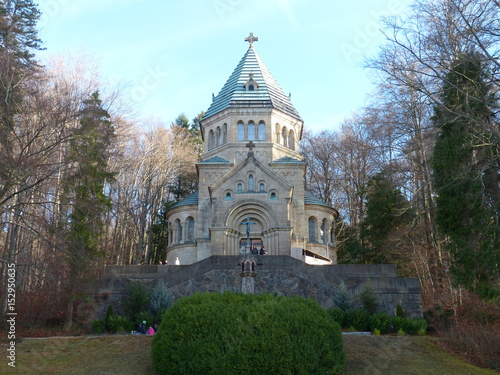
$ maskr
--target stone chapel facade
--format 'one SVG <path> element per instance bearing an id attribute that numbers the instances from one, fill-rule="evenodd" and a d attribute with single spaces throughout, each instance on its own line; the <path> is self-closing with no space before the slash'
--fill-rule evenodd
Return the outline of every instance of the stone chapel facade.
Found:
<path id="1" fill-rule="evenodd" d="M 254 44 L 258 39 L 251 34 L 245 40 L 249 42 L 249 48 L 217 96 L 213 100 L 201 121 L 201 130 L 204 143 L 204 153 L 197 167 L 199 179 L 199 190 L 174 206 L 166 214 L 169 225 L 169 246 L 167 250 L 167 264 L 173 264 L 177 260 L 183 265 L 192 264 L 215 255 L 240 255 L 247 247 L 247 236 L 251 243 L 251 248 L 265 249 L 269 255 L 286 255 L 311 264 L 336 264 L 336 253 L 334 229 L 338 214 L 336 210 L 304 189 L 305 163 L 299 151 L 299 142 L 302 137 L 304 122 L 256 52 Z"/>

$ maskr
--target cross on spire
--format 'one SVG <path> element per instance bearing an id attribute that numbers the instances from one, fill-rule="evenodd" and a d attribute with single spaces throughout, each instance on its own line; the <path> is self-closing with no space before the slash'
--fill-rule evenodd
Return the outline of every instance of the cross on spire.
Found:
<path id="1" fill-rule="evenodd" d="M 249 37 L 245 38 L 245 41 L 248 41 L 250 44 L 251 47 L 253 44 L 253 42 L 258 41 L 258 37 L 254 37 L 253 33 L 250 33 Z"/>

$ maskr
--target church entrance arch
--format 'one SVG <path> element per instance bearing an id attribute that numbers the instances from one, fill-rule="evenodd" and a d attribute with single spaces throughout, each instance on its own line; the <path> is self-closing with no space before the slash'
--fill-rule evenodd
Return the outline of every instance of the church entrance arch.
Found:
<path id="1" fill-rule="evenodd" d="M 246 203 L 237 206 L 227 214 L 226 223 L 227 229 L 225 239 L 225 246 L 227 254 L 237 255 L 248 249 L 260 252 L 261 247 L 265 249 L 267 253 L 273 254 L 273 249 L 277 249 L 278 239 L 275 229 L 278 225 L 275 215 L 268 209 L 264 206 L 258 203 Z M 248 236 L 249 242 L 246 241 Z"/>

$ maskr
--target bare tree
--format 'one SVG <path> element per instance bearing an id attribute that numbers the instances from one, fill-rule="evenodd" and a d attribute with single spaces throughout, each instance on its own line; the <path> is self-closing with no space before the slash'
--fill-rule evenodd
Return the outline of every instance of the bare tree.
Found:
<path id="1" fill-rule="evenodd" d="M 382 46 L 378 56 L 367 61 L 367 66 L 379 70 L 392 79 L 393 84 L 406 86 L 421 92 L 434 103 L 439 104 L 441 84 L 454 62 L 465 53 L 480 52 L 490 68 L 489 82 L 499 88 L 500 26 L 500 9 L 498 0 L 418 0 L 411 6 L 411 13 L 407 16 L 398 18 L 394 17 L 385 19 L 385 35 L 388 42 Z"/>
<path id="2" fill-rule="evenodd" d="M 195 171 L 195 164 L 198 160 L 189 143 L 185 142 L 185 138 L 177 133 L 189 131 L 179 127 L 170 128 L 161 123 L 156 123 L 150 130 L 142 131 L 136 125 L 128 135 L 122 139 L 121 150 L 112 161 L 119 173 L 111 187 L 113 203 L 113 233 L 108 233 L 113 238 L 107 261 L 116 264 L 149 263 L 152 245 L 152 233 L 151 229 L 165 201 L 175 200 L 169 187 L 174 185 L 179 175 L 183 175 Z"/>
<path id="3" fill-rule="evenodd" d="M 68 56 L 67 60 L 74 63 L 64 65 L 61 59 L 51 60 L 28 81 L 24 82 L 25 89 L 23 99 L 17 105 L 18 112 L 10 132 L 5 134 L 9 152 L 3 147 L 0 151 L 2 170 L 2 194 L 0 194 L 0 220 L 4 229 L 0 237 L 4 245 L 0 255 L 3 262 L 14 262 L 18 270 L 17 282 L 20 293 L 19 303 L 32 303 L 36 300 L 43 304 L 42 297 L 48 297 L 50 293 L 40 293 L 34 301 L 31 293 L 37 293 L 41 290 L 50 290 L 54 302 L 46 312 L 50 317 L 62 296 L 61 281 L 65 276 L 64 255 L 59 228 L 66 209 L 61 199 L 62 189 L 62 179 L 70 167 L 66 157 L 69 144 L 77 125 L 77 113 L 83 98 L 99 85 L 91 69 L 78 59 L 73 60 Z M 2 307 L 6 309 L 5 299 Z"/>

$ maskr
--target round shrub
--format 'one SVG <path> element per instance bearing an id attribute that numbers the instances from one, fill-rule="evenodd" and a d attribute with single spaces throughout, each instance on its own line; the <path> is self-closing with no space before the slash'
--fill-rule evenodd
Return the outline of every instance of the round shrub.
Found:
<path id="1" fill-rule="evenodd" d="M 306 375 L 323 374 L 342 374 L 345 364 L 345 356 L 340 328 L 315 301 L 298 297 L 291 298 L 266 294 L 260 295 L 248 295 L 227 292 L 225 293 L 199 293 L 179 299 L 164 314 L 161 323 L 152 343 L 152 361 L 157 372 L 164 374 L 216 374 L 220 375 L 249 374 L 302 374 Z"/>

